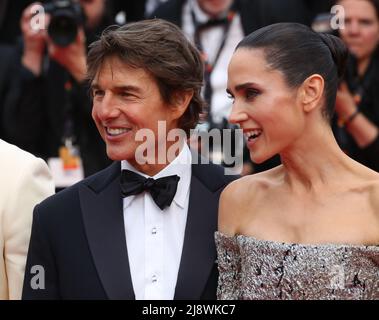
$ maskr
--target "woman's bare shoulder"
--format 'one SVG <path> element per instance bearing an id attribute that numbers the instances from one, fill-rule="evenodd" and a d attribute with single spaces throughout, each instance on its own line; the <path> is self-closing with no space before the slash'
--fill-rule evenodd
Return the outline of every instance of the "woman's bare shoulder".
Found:
<path id="1" fill-rule="evenodd" d="M 368 198 L 370 207 L 376 218 L 375 218 L 378 222 L 378 229 L 379 227 L 379 173 L 370 169 L 366 167 L 362 167 L 365 169 L 360 171 L 361 175 L 359 177 L 358 183 L 354 184 L 353 191 L 361 195 L 366 199 Z"/>
<path id="2" fill-rule="evenodd" d="M 254 203 L 258 202 L 262 196 L 275 181 L 280 170 L 275 168 L 261 173 L 246 176 L 234 181 L 227 186 L 222 193 L 220 198 L 219 213 L 219 230 L 225 232 L 226 234 L 233 235 L 233 230 L 237 229 L 240 223 L 245 220 L 244 216 L 254 211 Z"/>
<path id="3" fill-rule="evenodd" d="M 228 201 L 228 203 L 235 203 L 233 202 L 241 203 L 241 200 L 247 199 L 251 199 L 257 191 L 264 190 L 270 186 L 271 184 L 276 182 L 279 177 L 281 171 L 277 166 L 276 168 L 259 173 L 245 176 L 241 178 L 234 181 L 227 186 L 222 193 L 221 198 Z"/>
<path id="4" fill-rule="evenodd" d="M 371 203 L 374 209 L 374 213 L 375 211 L 379 220 L 379 172 L 376 177 L 374 175 L 373 178 L 369 180 L 367 184 L 369 192 Z"/>

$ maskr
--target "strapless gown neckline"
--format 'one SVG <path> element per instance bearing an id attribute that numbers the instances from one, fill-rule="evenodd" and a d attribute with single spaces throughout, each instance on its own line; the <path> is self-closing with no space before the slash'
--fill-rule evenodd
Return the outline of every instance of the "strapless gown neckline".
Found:
<path id="1" fill-rule="evenodd" d="M 215 238 L 218 257 L 219 281 L 217 292 L 218 299 L 224 300 L 231 299 L 292 299 L 297 300 L 308 299 L 312 300 L 321 299 L 364 300 L 373 299 L 379 299 L 379 246 L 352 245 L 346 244 L 298 244 L 284 243 L 267 240 L 260 240 L 253 237 L 241 235 L 229 236 L 216 231 Z"/>

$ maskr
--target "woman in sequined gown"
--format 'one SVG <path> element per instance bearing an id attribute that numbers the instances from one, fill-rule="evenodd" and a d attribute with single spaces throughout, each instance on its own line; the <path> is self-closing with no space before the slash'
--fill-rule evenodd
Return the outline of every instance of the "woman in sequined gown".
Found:
<path id="1" fill-rule="evenodd" d="M 338 81 L 342 76 L 347 50 L 337 37 L 317 34 L 305 26 L 291 23 L 280 23 L 263 28 L 249 35 L 238 45 L 228 68 L 228 92 L 233 100 L 233 107 L 229 122 L 239 125 L 244 131 L 252 161 L 259 163 L 279 153 L 283 164 L 268 171 L 239 179 L 228 186 L 221 195 L 219 217 L 219 230 L 215 235 L 218 254 L 219 278 L 218 299 L 379 299 L 379 174 L 354 161 L 341 151 L 336 142 L 330 127 L 330 120 L 333 115 Z"/>

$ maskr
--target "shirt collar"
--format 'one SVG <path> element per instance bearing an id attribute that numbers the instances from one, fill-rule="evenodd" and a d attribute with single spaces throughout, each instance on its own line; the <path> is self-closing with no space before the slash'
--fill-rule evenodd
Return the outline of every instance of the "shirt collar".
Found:
<path id="1" fill-rule="evenodd" d="M 197 22 L 200 23 L 206 23 L 210 18 L 200 7 L 198 4 L 197 0 L 193 0 L 191 1 L 190 2 L 190 7 L 194 14 Z"/>
<path id="2" fill-rule="evenodd" d="M 189 192 L 192 172 L 192 155 L 188 145 L 184 143 L 183 147 L 179 154 L 172 162 L 159 172 L 151 178 L 157 179 L 163 177 L 174 175 L 178 175 L 180 178 L 179 183 L 178 181 L 177 191 L 173 200 L 176 204 L 182 208 L 185 208 L 186 199 Z M 130 170 L 143 176 L 147 178 L 151 177 L 135 169 L 128 161 L 124 160 L 121 163 L 121 170 L 125 169 Z M 136 196 L 130 196 L 125 198 L 124 199 L 124 208 L 129 206 Z"/>

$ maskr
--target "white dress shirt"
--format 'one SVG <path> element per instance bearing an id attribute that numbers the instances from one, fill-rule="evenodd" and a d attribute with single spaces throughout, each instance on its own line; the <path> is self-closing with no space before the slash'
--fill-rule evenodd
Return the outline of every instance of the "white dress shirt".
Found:
<path id="1" fill-rule="evenodd" d="M 211 84 L 213 91 L 211 105 L 211 114 L 214 121 L 218 123 L 222 122 L 222 118 L 228 118 L 230 113 L 232 104 L 226 93 L 227 83 L 227 69 L 232 56 L 237 45 L 244 37 L 244 33 L 240 16 L 238 13 L 233 18 L 225 44 L 211 75 Z M 182 10 L 183 24 L 183 31 L 187 36 L 190 41 L 194 41 L 195 28 L 192 20 L 191 10 L 193 11 L 197 21 L 200 23 L 206 23 L 210 18 L 207 14 L 202 11 L 198 4 L 197 0 L 188 0 L 184 5 Z M 220 46 L 224 33 L 224 26 L 216 26 L 202 31 L 200 38 L 203 48 L 208 57 L 210 62 L 213 64 Z"/>
<path id="2" fill-rule="evenodd" d="M 145 192 L 135 196 L 130 196 L 123 199 L 123 208 L 127 247 L 131 276 L 136 300 L 172 300 L 174 296 L 183 246 L 189 199 L 191 176 L 191 153 L 186 143 L 175 160 L 153 177 L 155 179 L 176 174 L 180 177 L 176 194 L 170 206 L 162 210 L 156 205 L 149 192 Z M 121 168 L 133 171 L 147 178 L 150 177 L 139 172 L 126 161 L 122 161 Z"/>

